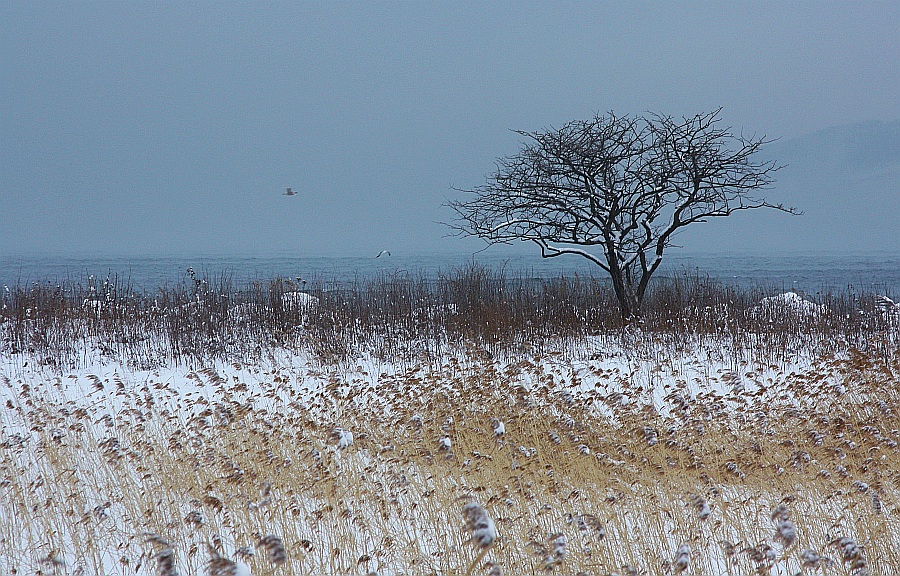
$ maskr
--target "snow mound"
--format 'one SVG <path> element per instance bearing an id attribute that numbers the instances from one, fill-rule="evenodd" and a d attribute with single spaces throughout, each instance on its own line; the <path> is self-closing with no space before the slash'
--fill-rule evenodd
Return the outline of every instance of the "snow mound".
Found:
<path id="1" fill-rule="evenodd" d="M 751 309 L 751 313 L 757 316 L 771 318 L 778 315 L 785 314 L 807 318 L 812 318 L 817 317 L 825 313 L 828 309 L 823 305 L 807 300 L 795 292 L 786 292 L 779 295 L 763 298 L 758 305 Z"/>
<path id="2" fill-rule="evenodd" d="M 889 313 L 900 313 L 900 303 L 897 303 L 888 297 L 883 295 L 875 295 L 874 298 L 876 308 L 881 311 Z"/>

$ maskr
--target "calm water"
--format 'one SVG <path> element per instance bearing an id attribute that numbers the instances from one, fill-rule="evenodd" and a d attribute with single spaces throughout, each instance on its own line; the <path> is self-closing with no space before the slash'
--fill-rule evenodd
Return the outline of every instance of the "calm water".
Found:
<path id="1" fill-rule="evenodd" d="M 200 277 L 228 278 L 237 288 L 252 281 L 283 277 L 342 283 L 382 275 L 402 274 L 431 277 L 450 272 L 473 261 L 498 269 L 503 268 L 508 277 L 544 278 L 562 275 L 603 276 L 602 270 L 577 256 L 543 259 L 534 254 L 514 255 L 498 255 L 485 252 L 479 254 L 384 256 L 380 258 L 324 257 L 307 258 L 289 257 L 234 257 L 34 258 L 0 257 L 0 285 L 20 285 L 36 282 L 86 282 L 90 274 L 101 280 L 116 276 L 139 290 L 152 291 L 161 286 L 180 284 L 188 279 L 187 268 L 192 267 Z M 761 285 L 813 293 L 825 290 L 863 290 L 900 296 L 900 254 L 836 255 L 823 254 L 721 255 L 672 253 L 656 275 L 664 276 L 686 271 L 708 275 L 725 283 L 743 286 Z"/>

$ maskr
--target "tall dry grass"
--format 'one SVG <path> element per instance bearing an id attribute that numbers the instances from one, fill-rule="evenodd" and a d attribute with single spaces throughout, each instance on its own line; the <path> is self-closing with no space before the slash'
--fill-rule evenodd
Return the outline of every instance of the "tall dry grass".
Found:
<path id="1" fill-rule="evenodd" d="M 175 390 L 166 377 L 7 378 L 0 446 L 0 571 L 6 574 L 237 574 L 244 565 L 255 574 L 759 574 L 894 574 L 900 567 L 900 357 L 858 352 L 823 358 L 809 370 L 791 373 L 753 362 L 710 372 L 700 384 L 679 378 L 674 364 L 622 370 L 588 358 L 577 369 L 561 356 L 536 354 L 503 363 L 473 348 L 469 354 L 370 375 L 371 367 L 314 366 L 256 371 L 242 367 L 198 369 L 187 376 L 194 386 Z M 84 397 L 71 398 L 76 385 L 89 385 Z"/>
<path id="2" fill-rule="evenodd" d="M 787 358 L 800 349 L 820 354 L 851 347 L 888 354 L 896 348 L 900 309 L 885 310 L 874 295 L 845 292 L 806 296 L 816 313 L 792 306 L 759 306 L 762 300 L 780 292 L 773 287 L 735 288 L 693 273 L 655 281 L 647 297 L 641 320 L 625 328 L 607 280 L 581 277 L 545 279 L 509 278 L 501 271 L 473 265 L 431 278 L 400 274 L 341 284 L 316 280 L 306 283 L 282 278 L 235 288 L 226 275 L 207 278 L 190 277 L 185 283 L 141 294 L 116 277 L 79 283 L 18 285 L 0 294 L 0 354 L 28 353 L 43 364 L 62 370 L 77 365 L 87 344 L 108 357 L 120 358 L 135 366 L 148 367 L 172 362 L 249 361 L 265 358 L 274 349 L 307 349 L 326 359 L 349 358 L 364 350 L 388 358 L 439 357 L 445 348 L 475 343 L 495 354 L 550 351 L 561 344 L 578 346 L 588 335 L 642 346 L 695 347 L 709 341 L 735 355 L 750 353 Z"/>

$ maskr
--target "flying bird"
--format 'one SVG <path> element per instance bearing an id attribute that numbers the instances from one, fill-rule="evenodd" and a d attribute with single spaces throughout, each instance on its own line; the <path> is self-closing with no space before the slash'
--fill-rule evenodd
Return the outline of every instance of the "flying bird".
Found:
<path id="1" fill-rule="evenodd" d="M 381 250 L 376 256 L 376 258 L 378 258 L 382 256 L 382 255 L 391 256 L 391 253 L 387 250 Z"/>
<path id="2" fill-rule="evenodd" d="M 288 187 L 284 193 L 283 195 L 289 196 L 293 196 L 297 194 L 296 192 L 291 189 L 293 188 Z"/>

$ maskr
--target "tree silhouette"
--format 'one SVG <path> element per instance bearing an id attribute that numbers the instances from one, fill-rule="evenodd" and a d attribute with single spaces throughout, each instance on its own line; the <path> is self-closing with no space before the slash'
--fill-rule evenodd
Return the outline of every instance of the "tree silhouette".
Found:
<path id="1" fill-rule="evenodd" d="M 659 267 L 674 235 L 685 226 L 749 209 L 770 208 L 792 213 L 797 211 L 756 196 L 774 182 L 773 175 L 779 167 L 775 162 L 757 161 L 754 156 L 766 142 L 763 138 L 736 136 L 729 127 L 720 126 L 720 109 L 690 117 L 597 115 L 590 120 L 569 122 L 559 129 L 534 132 L 516 131 L 527 139 L 518 154 L 498 160 L 497 168 L 484 185 L 466 191 L 474 197 L 448 203 L 459 218 L 451 225 L 461 235 L 480 237 L 490 243 L 534 242 L 545 259 L 571 253 L 589 259 L 609 274 L 625 321 L 638 315 L 652 275 Z"/>

